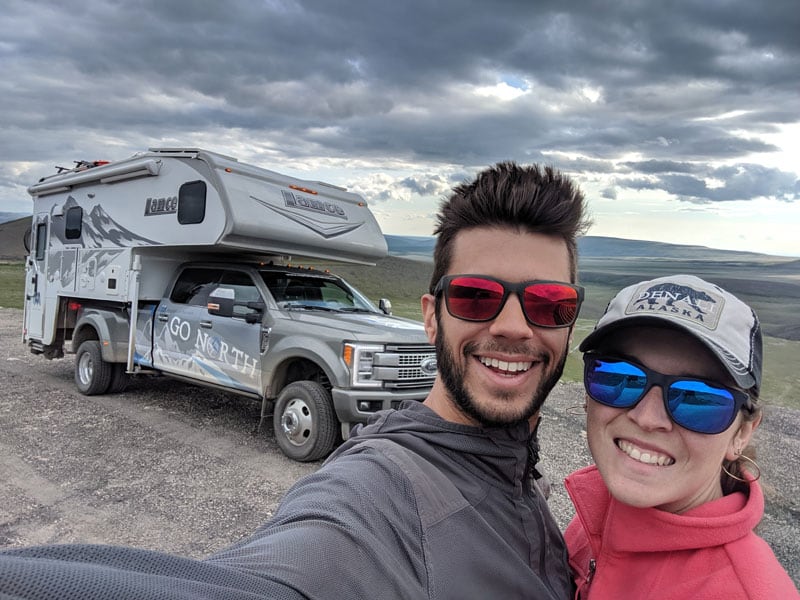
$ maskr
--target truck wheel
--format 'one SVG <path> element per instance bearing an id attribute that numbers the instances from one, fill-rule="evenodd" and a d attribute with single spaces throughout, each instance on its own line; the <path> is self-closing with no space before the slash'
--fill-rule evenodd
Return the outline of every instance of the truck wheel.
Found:
<path id="1" fill-rule="evenodd" d="M 78 389 L 82 394 L 90 396 L 105 393 L 110 387 L 112 376 L 112 364 L 105 362 L 102 358 L 100 343 L 96 340 L 86 340 L 79 346 L 76 356 L 74 379 Z"/>
<path id="2" fill-rule="evenodd" d="M 335 415 L 330 394 L 322 385 L 311 381 L 297 381 L 286 386 L 278 396 L 274 411 L 273 426 L 276 441 L 286 456 L 301 462 L 309 462 L 324 457 L 332 451 L 337 438 L 338 421 Z"/>
<path id="3" fill-rule="evenodd" d="M 129 377 L 126 372 L 127 366 L 125 363 L 112 363 L 112 373 L 110 383 L 107 392 L 110 393 L 119 393 L 125 390 L 129 381 Z"/>

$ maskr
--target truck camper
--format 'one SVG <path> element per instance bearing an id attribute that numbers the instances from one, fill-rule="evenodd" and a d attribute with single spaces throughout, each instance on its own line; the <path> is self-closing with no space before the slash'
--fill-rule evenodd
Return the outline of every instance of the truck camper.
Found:
<path id="1" fill-rule="evenodd" d="M 240 162 L 234 158 L 195 148 L 155 148 L 118 162 L 78 162 L 76 167 L 44 178 L 29 188 L 34 206 L 26 269 L 23 340 L 32 352 L 54 360 L 75 353 L 75 385 L 85 395 L 120 392 L 131 375 L 161 374 L 260 400 L 262 422 L 271 415 L 276 441 L 287 456 L 304 462 L 326 457 L 340 439 L 346 439 L 351 426 L 406 399 L 424 400 L 436 374 L 436 356 L 420 322 L 392 316 L 388 300 L 381 299 L 378 307 L 346 281 L 328 272 L 290 266 L 293 259 L 370 265 L 387 254 L 386 240 L 363 198 L 334 185 L 299 179 Z"/>

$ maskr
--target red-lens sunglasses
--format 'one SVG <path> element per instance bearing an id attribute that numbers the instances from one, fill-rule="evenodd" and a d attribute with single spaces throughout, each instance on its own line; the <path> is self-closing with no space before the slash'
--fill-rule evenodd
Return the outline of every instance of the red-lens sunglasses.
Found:
<path id="1" fill-rule="evenodd" d="M 452 316 L 466 321 L 483 322 L 492 320 L 500 313 L 511 293 L 516 293 L 526 319 L 530 324 L 541 327 L 554 328 L 567 327 L 574 324 L 584 297 L 584 289 L 580 286 L 557 281 L 537 280 L 515 283 L 508 282 L 487 275 L 460 274 L 443 276 L 434 288 L 434 295 L 444 294 L 446 308 Z"/>

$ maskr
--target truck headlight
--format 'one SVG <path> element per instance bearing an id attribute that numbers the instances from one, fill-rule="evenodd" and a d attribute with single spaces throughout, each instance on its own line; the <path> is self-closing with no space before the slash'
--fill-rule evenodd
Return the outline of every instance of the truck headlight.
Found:
<path id="1" fill-rule="evenodd" d="M 373 379 L 374 358 L 376 354 L 384 351 L 383 345 L 370 345 L 351 343 L 345 343 L 343 347 L 343 359 L 350 373 L 350 382 L 353 387 L 361 387 L 378 388 L 382 387 L 382 381 Z"/>

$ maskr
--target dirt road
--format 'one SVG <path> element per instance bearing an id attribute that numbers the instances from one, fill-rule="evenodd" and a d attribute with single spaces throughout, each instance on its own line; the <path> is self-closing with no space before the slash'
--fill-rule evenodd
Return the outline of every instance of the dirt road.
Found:
<path id="1" fill-rule="evenodd" d="M 259 405 L 246 400 L 163 378 L 137 377 L 122 394 L 87 397 L 80 395 L 73 384 L 73 356 L 51 362 L 29 353 L 21 341 L 21 310 L 0 308 L 0 547 L 75 541 L 123 544 L 201 557 L 248 534 L 271 515 L 284 491 L 299 477 L 318 468 L 319 463 L 299 464 L 284 457 L 274 443 L 269 422 L 261 433 L 257 432 Z M 800 463 L 800 412 L 769 407 L 756 441 L 769 505 L 760 530 L 796 582 L 800 586 L 800 483 L 796 474 Z M 561 482 L 569 471 L 589 463 L 581 415 L 568 413 L 567 408 L 582 403 L 582 388 L 574 384 L 560 384 L 546 403 L 541 431 L 544 462 L 553 483 L 550 507 L 563 527 L 574 514 Z"/>

